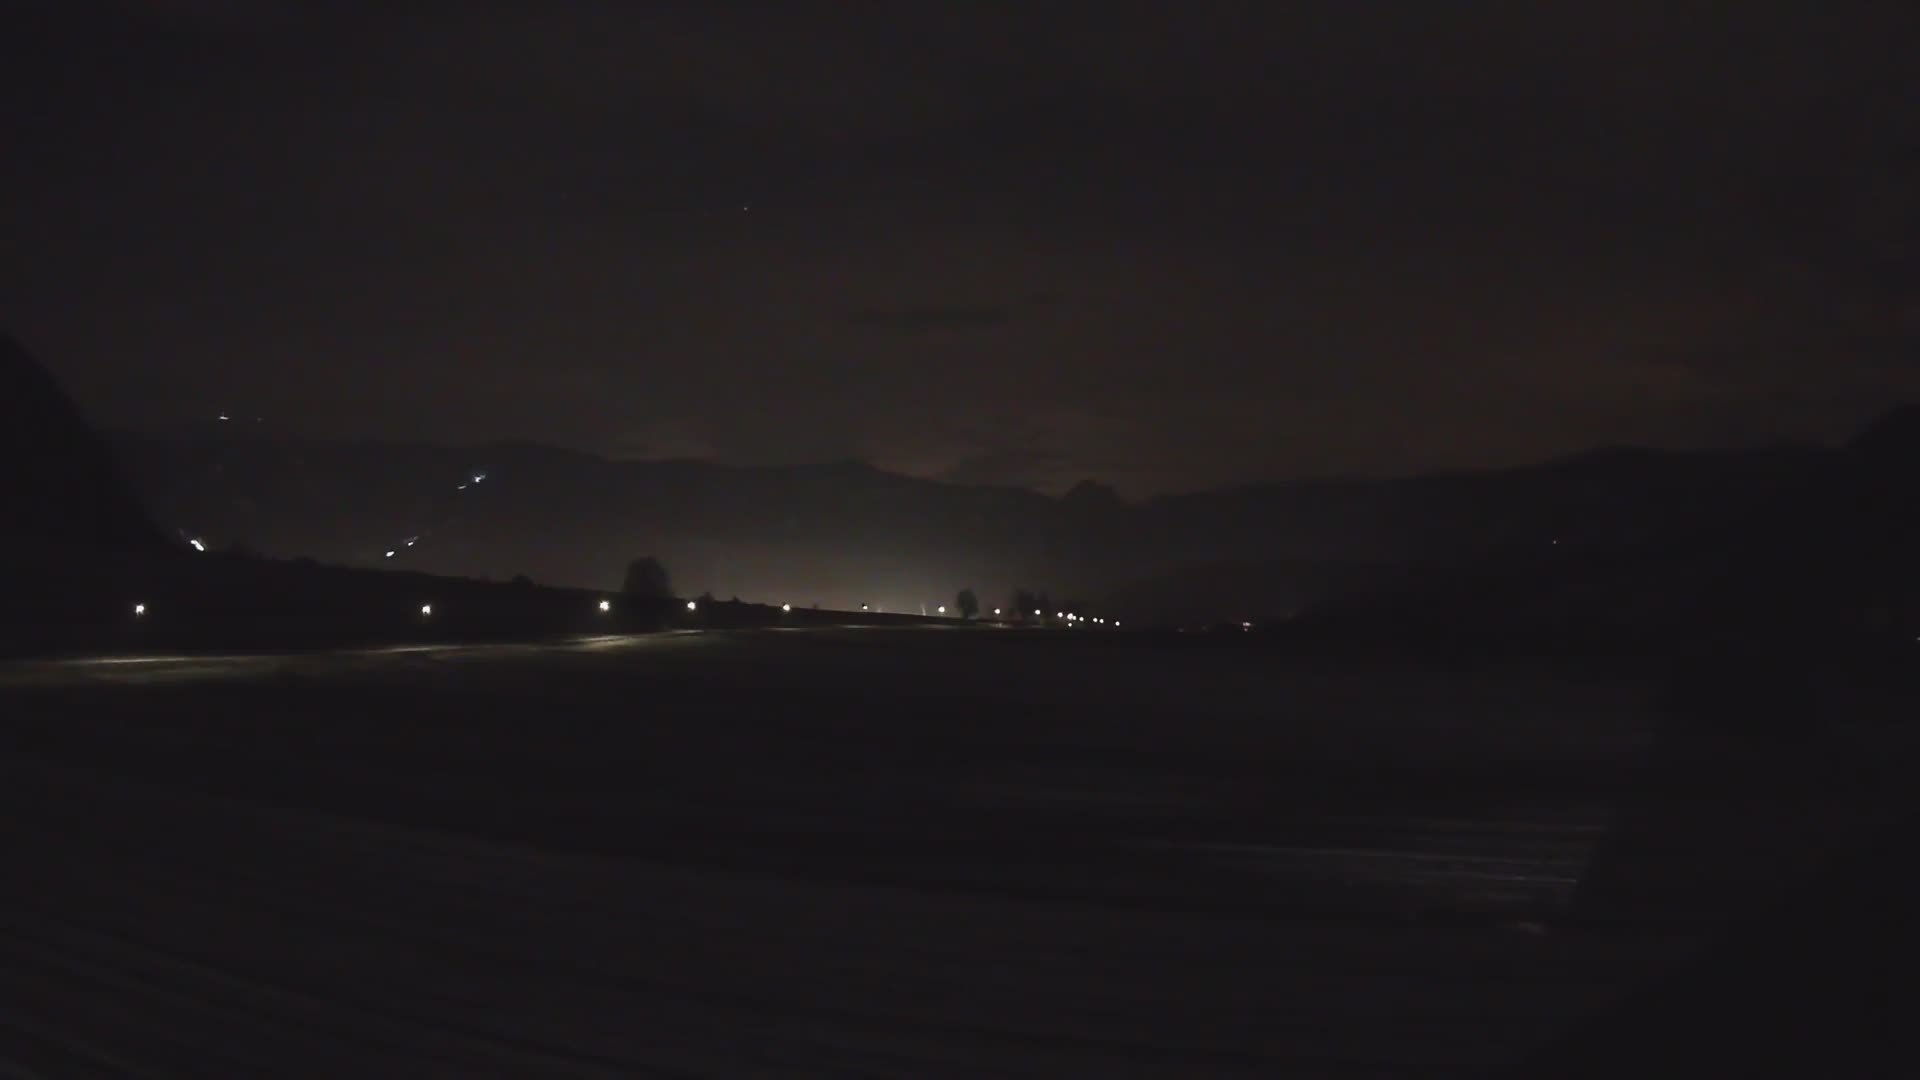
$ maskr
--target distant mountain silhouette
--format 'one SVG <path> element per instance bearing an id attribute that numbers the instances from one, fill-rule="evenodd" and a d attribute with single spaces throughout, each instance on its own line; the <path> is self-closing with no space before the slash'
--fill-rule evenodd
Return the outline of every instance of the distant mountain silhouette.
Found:
<path id="1" fill-rule="evenodd" d="M 1638 518 L 1662 509 L 1658 527 L 1639 535 L 1615 534 L 1598 543 L 1592 532 L 1572 532 L 1557 545 L 1435 569 L 1400 587 L 1345 606 L 1341 616 L 1357 624 L 1402 626 L 1410 633 L 1455 633 L 1473 627 L 1510 634 L 1611 633 L 1620 637 L 1659 635 L 1693 649 L 1858 650 L 1874 642 L 1906 650 L 1920 627 L 1920 573 L 1913 555 L 1920 536 L 1920 410 L 1902 408 L 1871 425 L 1838 451 L 1783 448 L 1705 460 L 1698 455 L 1663 460 L 1643 488 L 1611 507 L 1614 514 Z M 1547 468 L 1565 482 L 1574 478 L 1564 464 Z M 1702 501 L 1670 515 L 1676 501 L 1692 497 Z M 1561 492 L 1592 488 L 1584 483 L 1562 485 Z"/>
<path id="2" fill-rule="evenodd" d="M 1866 428 L 1848 443 L 1848 449 L 1865 457 L 1886 461 L 1897 461 L 1909 466 L 1920 466 L 1920 404 L 1907 404 L 1893 410 Z"/>
<path id="3" fill-rule="evenodd" d="M 1079 598 L 1117 615 L 1172 622 L 1289 614 L 1359 597 L 1437 591 L 1451 603 L 1498 607 L 1503 590 L 1530 604 L 1603 603 L 1626 618 L 1676 575 L 1725 575 L 1729 524 L 1768 514 L 1862 452 L 1789 445 L 1737 451 L 1681 452 L 1613 447 L 1530 467 L 1386 479 L 1337 479 L 1266 485 L 1126 502 L 1092 481 L 1057 499 L 1021 489 L 957 485 L 891 474 L 857 462 L 778 468 L 731 467 L 698 461 L 631 462 L 518 442 L 459 449 L 406 444 L 349 444 L 283 439 L 212 425 L 188 436 L 119 436 L 121 456 L 165 522 L 222 543 L 239 539 L 270 554 L 505 579 L 521 572 L 546 582 L 612 588 L 636 551 L 660 556 L 684 591 L 843 607 L 944 603 L 961 585 L 973 585 L 990 608 L 1018 585 Z"/>
<path id="4" fill-rule="evenodd" d="M 8 550 L 10 565 L 41 565 L 46 559 L 91 558 L 99 552 L 155 550 L 163 544 L 162 536 L 123 479 L 113 453 L 44 368 L 15 340 L 0 332 L 0 546 Z"/>

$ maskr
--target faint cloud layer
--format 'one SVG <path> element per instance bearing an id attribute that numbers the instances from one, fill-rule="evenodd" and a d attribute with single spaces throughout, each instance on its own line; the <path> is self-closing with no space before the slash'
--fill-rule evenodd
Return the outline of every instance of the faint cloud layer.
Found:
<path id="1" fill-rule="evenodd" d="M 906 333 L 922 333 L 946 330 L 987 328 L 1004 324 L 1012 317 L 1012 308 L 1005 306 L 927 306 L 889 309 L 866 309 L 852 312 L 848 318 L 855 324 L 879 330 Z"/>
<path id="2" fill-rule="evenodd" d="M 1035 488 L 1044 490 L 1059 483 L 1060 474 L 1073 469 L 1073 463 L 1066 455 L 1050 450 L 1035 451 L 1003 447 L 985 451 L 961 460 L 945 470 L 938 478 L 953 483 L 988 486 L 1006 485 Z"/>
<path id="3" fill-rule="evenodd" d="M 648 460 L 712 459 L 718 456 L 716 447 L 699 422 L 683 419 L 667 419 L 653 422 L 626 432 L 614 440 L 609 450 L 612 457 Z"/>

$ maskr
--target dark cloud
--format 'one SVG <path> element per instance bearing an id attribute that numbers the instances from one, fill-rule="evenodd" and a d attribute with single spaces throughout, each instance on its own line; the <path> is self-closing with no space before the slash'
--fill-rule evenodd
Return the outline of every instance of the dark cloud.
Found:
<path id="1" fill-rule="evenodd" d="M 974 329 L 996 326 L 1006 322 L 1012 317 L 1012 309 L 1004 306 L 950 306 L 889 309 L 869 309 L 853 312 L 849 317 L 853 323 L 876 329 L 912 333 L 958 329 Z"/>
<path id="2" fill-rule="evenodd" d="M 478 440 L 518 435 L 617 453 L 703 453 L 744 462 L 868 458 L 893 468 L 1052 485 L 1095 474 L 1131 493 L 1301 475 L 1501 463 L 1618 441 L 1694 444 L 1745 432 L 1833 438 L 1887 398 L 1920 394 L 1920 276 L 1914 265 L 1920 94 L 1909 72 L 1920 12 L 1913 4 L 1270 4 L 923 3 L 910 5 L 452 2 L 409 6 L 196 0 L 71 5 L 45 0 L 16 15 L 0 42 L 0 132 L 14 166 L 0 173 L 0 314 L 38 347 L 87 407 L 109 423 L 158 427 L 239 400 L 315 435 Z"/>

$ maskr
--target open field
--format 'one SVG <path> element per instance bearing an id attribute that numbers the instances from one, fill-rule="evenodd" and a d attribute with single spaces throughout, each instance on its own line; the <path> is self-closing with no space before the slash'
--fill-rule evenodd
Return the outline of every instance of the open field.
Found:
<path id="1" fill-rule="evenodd" d="M 1289 663 L 1262 649 L 1174 649 L 1140 638 L 929 629 L 768 631 L 591 637 L 541 645 L 417 646 L 285 656 L 114 657 L 1 666 L 0 824 L 9 864 L 0 899 L 0 1063 L 26 1075 L 220 1074 L 453 1075 L 1454 1075 L 1516 1060 L 1696 950 L 1701 926 L 1577 919 L 1569 904 L 1597 846 L 1643 779 L 1635 770 L 1651 734 L 1651 691 L 1632 680 L 1532 671 Z"/>

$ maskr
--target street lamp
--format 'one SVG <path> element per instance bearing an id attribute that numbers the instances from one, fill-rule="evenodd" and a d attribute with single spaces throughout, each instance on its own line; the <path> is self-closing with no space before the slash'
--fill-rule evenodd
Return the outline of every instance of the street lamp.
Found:
<path id="1" fill-rule="evenodd" d="M 145 603 L 135 603 L 133 606 L 133 613 L 135 617 L 143 617 L 147 611 Z"/>
<path id="2" fill-rule="evenodd" d="M 941 605 L 937 607 L 937 614 L 944 614 L 946 610 L 945 605 Z"/>
<path id="3" fill-rule="evenodd" d="M 433 611 L 432 605 L 429 603 L 420 605 L 420 613 L 423 618 L 430 617 Z"/>
<path id="4" fill-rule="evenodd" d="M 603 599 L 598 602 L 598 610 L 603 613 L 609 612 L 611 609 L 611 605 L 610 601 L 606 599 Z"/>
<path id="5" fill-rule="evenodd" d="M 790 613 L 792 609 L 792 605 L 789 603 L 783 603 L 781 610 L 785 613 Z"/>
<path id="6" fill-rule="evenodd" d="M 691 612 L 697 610 L 697 602 L 692 600 L 686 601 L 686 609 Z"/>

